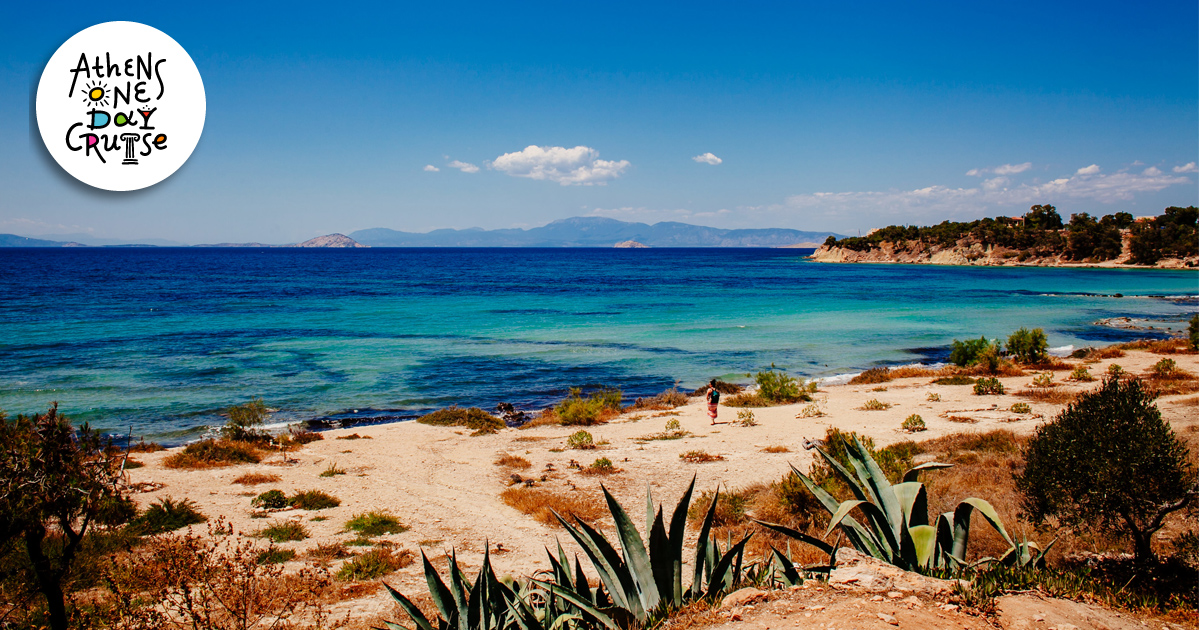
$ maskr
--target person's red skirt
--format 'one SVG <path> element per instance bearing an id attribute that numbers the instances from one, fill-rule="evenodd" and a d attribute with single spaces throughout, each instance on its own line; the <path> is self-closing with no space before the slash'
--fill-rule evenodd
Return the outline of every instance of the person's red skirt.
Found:
<path id="1" fill-rule="evenodd" d="M 718 414 L 718 404 L 708 404 L 708 414 L 711 419 L 716 419 Z"/>

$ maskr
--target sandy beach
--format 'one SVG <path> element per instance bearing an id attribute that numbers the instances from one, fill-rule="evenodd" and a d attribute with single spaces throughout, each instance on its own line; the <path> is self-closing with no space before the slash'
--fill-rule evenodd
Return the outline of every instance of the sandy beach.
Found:
<path id="1" fill-rule="evenodd" d="M 515 473 L 550 491 L 598 496 L 601 482 L 639 519 L 648 485 L 657 500 L 673 504 L 694 474 L 698 491 L 777 481 L 787 472 L 789 463 L 807 471 L 813 452 L 804 450 L 804 440 L 820 439 L 830 426 L 871 436 L 880 447 L 903 440 L 925 440 L 949 434 L 1007 429 L 1026 435 L 1063 408 L 1014 396 L 1032 382 L 1033 372 L 1023 376 L 1001 378 L 1007 393 L 1001 396 L 977 396 L 968 385 L 935 385 L 928 377 L 899 379 L 880 385 L 840 385 L 823 387 L 810 403 L 752 409 L 756 426 L 737 425 L 738 409 L 720 406 L 720 424 L 711 425 L 701 398 L 675 410 L 626 413 L 608 423 L 586 428 L 600 445 L 594 450 L 568 450 L 566 438 L 582 427 L 544 426 L 473 437 L 466 428 L 429 426 L 412 422 L 327 431 L 322 439 L 284 455 L 274 454 L 259 464 L 200 470 L 169 470 L 160 463 L 171 451 L 135 455 L 145 466 L 130 472 L 131 481 L 163 484 L 159 490 L 134 495 L 141 508 L 163 497 L 188 498 L 208 517 L 224 516 L 241 534 L 250 534 L 272 520 L 301 520 L 312 535 L 307 540 L 279 545 L 303 553 L 319 544 L 353 539 L 343 526 L 351 516 L 371 510 L 390 511 L 410 530 L 385 537 L 400 548 L 439 556 L 453 547 L 465 565 L 478 566 L 485 539 L 491 545 L 498 574 L 526 575 L 545 567 L 545 548 L 560 540 L 572 552 L 566 535 L 505 504 L 500 497 Z M 276 487 L 286 493 L 317 488 L 341 499 L 339 507 L 318 511 L 282 510 L 265 519 L 253 518 L 252 497 Z M 1159 407 L 1178 433 L 1194 444 L 1197 426 L 1197 396 L 1193 393 L 1159 398 Z M 1113 362 L 1132 374 L 1142 374 L 1164 356 L 1131 350 L 1123 357 L 1088 363 L 1091 373 L 1099 378 Z M 389 613 L 393 605 L 381 591 L 348 603 L 354 615 Z M 408 592 L 424 592 L 419 562 L 385 578 L 388 583 Z M 586 475 L 571 467 L 572 460 L 586 467 L 599 457 L 609 458 L 621 472 L 608 475 Z M 690 436 L 673 440 L 645 440 L 674 418 Z M 249 472 L 279 475 L 280 482 L 244 487 L 233 480 Z M 1060 390 L 1081 391 L 1100 384 L 1064 381 L 1070 371 L 1055 371 L 1053 376 Z M 680 454 L 695 449 L 724 458 L 698 465 L 682 461 Z M 922 415 L 928 430 L 913 434 L 902 431 L 899 424 L 911 414 Z M 532 466 L 516 470 L 494 463 L 503 453 L 525 458 Z M 1183 370 L 1197 373 L 1197 355 L 1171 355 Z M 885 411 L 865 411 L 861 407 L 871 398 L 893 405 Z M 1008 410 L 1016 402 L 1028 402 L 1032 412 L 1019 415 Z M 331 463 L 347 471 L 344 475 L 320 477 Z M 826 414 L 820 417 L 798 417 L 811 404 Z M 763 449 L 783 446 L 788 452 L 767 453 Z M 967 417 L 975 422 L 950 421 Z"/>

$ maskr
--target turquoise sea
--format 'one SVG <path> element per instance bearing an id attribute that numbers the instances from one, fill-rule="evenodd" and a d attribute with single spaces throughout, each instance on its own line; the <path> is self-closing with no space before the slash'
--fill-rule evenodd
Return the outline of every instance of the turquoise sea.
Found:
<path id="1" fill-rule="evenodd" d="M 677 382 L 688 390 L 713 377 L 748 382 L 747 374 L 774 365 L 800 377 L 835 377 L 878 365 L 942 361 L 955 337 L 1003 337 L 1020 326 L 1045 328 L 1054 347 L 1098 345 L 1180 329 L 1197 307 L 1198 271 L 1172 271 L 818 264 L 789 249 L 246 249 L 0 249 L 0 408 L 10 414 L 42 411 L 53 400 L 70 416 L 113 432 L 173 443 L 189 440 L 221 422 L 220 409 L 261 396 L 279 421 L 377 422 L 401 420 L 452 403 L 493 408 L 502 401 L 533 410 L 562 397 L 570 386 L 616 386 L 630 397 L 656 393 Z M 1131 317 L 1157 330 L 1133 332 L 1096 324 L 1112 317 Z"/>

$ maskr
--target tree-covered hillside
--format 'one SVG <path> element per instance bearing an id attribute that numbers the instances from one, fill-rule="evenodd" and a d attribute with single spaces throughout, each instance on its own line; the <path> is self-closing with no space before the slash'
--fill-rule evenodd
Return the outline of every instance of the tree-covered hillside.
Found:
<path id="1" fill-rule="evenodd" d="M 1065 225 L 1055 206 L 1035 205 L 1022 217 L 997 217 L 968 222 L 945 221 L 935 226 L 888 226 L 862 237 L 828 238 L 824 245 L 863 252 L 879 247 L 883 243 L 919 243 L 927 249 L 933 247 L 948 248 L 965 243 L 1013 250 L 1019 260 L 1060 256 L 1068 260 L 1096 262 L 1118 258 L 1122 252 L 1122 241 L 1127 231 L 1130 241 L 1130 264 L 1151 265 L 1164 258 L 1183 258 L 1196 255 L 1199 246 L 1196 207 L 1167 207 L 1161 216 L 1135 221 L 1131 213 L 1121 212 L 1097 218 L 1085 213 L 1073 214 Z"/>

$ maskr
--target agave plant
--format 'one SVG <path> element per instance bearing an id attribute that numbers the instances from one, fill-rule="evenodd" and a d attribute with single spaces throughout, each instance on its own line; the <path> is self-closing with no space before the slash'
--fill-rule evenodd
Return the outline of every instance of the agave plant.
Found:
<path id="1" fill-rule="evenodd" d="M 601 587 L 589 588 L 576 558 L 575 580 L 570 579 L 570 568 L 562 551 L 557 561 L 551 556 L 555 568 L 553 581 L 537 581 L 551 594 L 574 604 L 588 618 L 614 630 L 620 627 L 644 623 L 655 615 L 698 599 L 716 597 L 734 588 L 739 582 L 743 552 L 750 535 L 722 550 L 710 537 L 718 496 L 716 493 L 702 523 L 693 561 L 691 586 L 685 590 L 683 586 L 683 544 L 688 509 L 695 484 L 694 477 L 675 508 L 668 527 L 664 520 L 662 507 L 655 508 L 652 495 L 648 492 L 646 522 L 649 535 L 648 546 L 643 540 L 628 514 L 606 489 L 602 488 L 620 543 L 620 552 L 601 534 L 587 523 L 577 519 L 574 525 L 558 515 L 558 520 L 584 551 L 601 580 Z"/>
<path id="2" fill-rule="evenodd" d="M 456 556 L 453 551 L 449 560 L 449 580 L 444 581 L 422 551 L 423 566 L 431 598 L 439 616 L 433 620 L 428 619 L 409 599 L 385 583 L 388 592 L 410 617 L 418 630 L 507 630 L 517 625 L 515 604 L 528 595 L 523 590 L 499 581 L 492 570 L 489 554 L 485 552 L 483 565 L 473 584 L 459 568 Z M 391 630 L 407 630 L 403 625 L 388 621 L 384 624 Z"/>
<path id="3" fill-rule="evenodd" d="M 929 521 L 927 495 L 923 484 L 917 481 L 920 471 L 948 468 L 950 464 L 932 462 L 919 465 L 905 472 L 902 483 L 891 484 L 868 450 L 856 436 L 846 450 L 853 474 L 821 447 L 816 448 L 836 473 L 850 488 L 854 498 L 841 503 L 792 465 L 792 470 L 832 516 L 825 538 L 837 528 L 859 552 L 908 570 L 926 570 L 932 568 L 953 568 L 965 566 L 972 512 L 979 512 L 1011 548 L 1000 559 L 986 558 L 980 561 L 1022 565 L 1042 563 L 1045 553 L 1032 542 L 1015 543 L 1006 531 L 994 507 L 984 499 L 966 498 L 952 511 L 937 516 L 935 526 Z M 836 552 L 835 546 L 817 538 L 777 524 L 755 521 L 763 526 L 816 547 L 833 557 Z M 856 510 L 865 518 L 861 521 L 852 515 Z M 786 562 L 781 555 L 777 555 L 777 562 Z"/>

